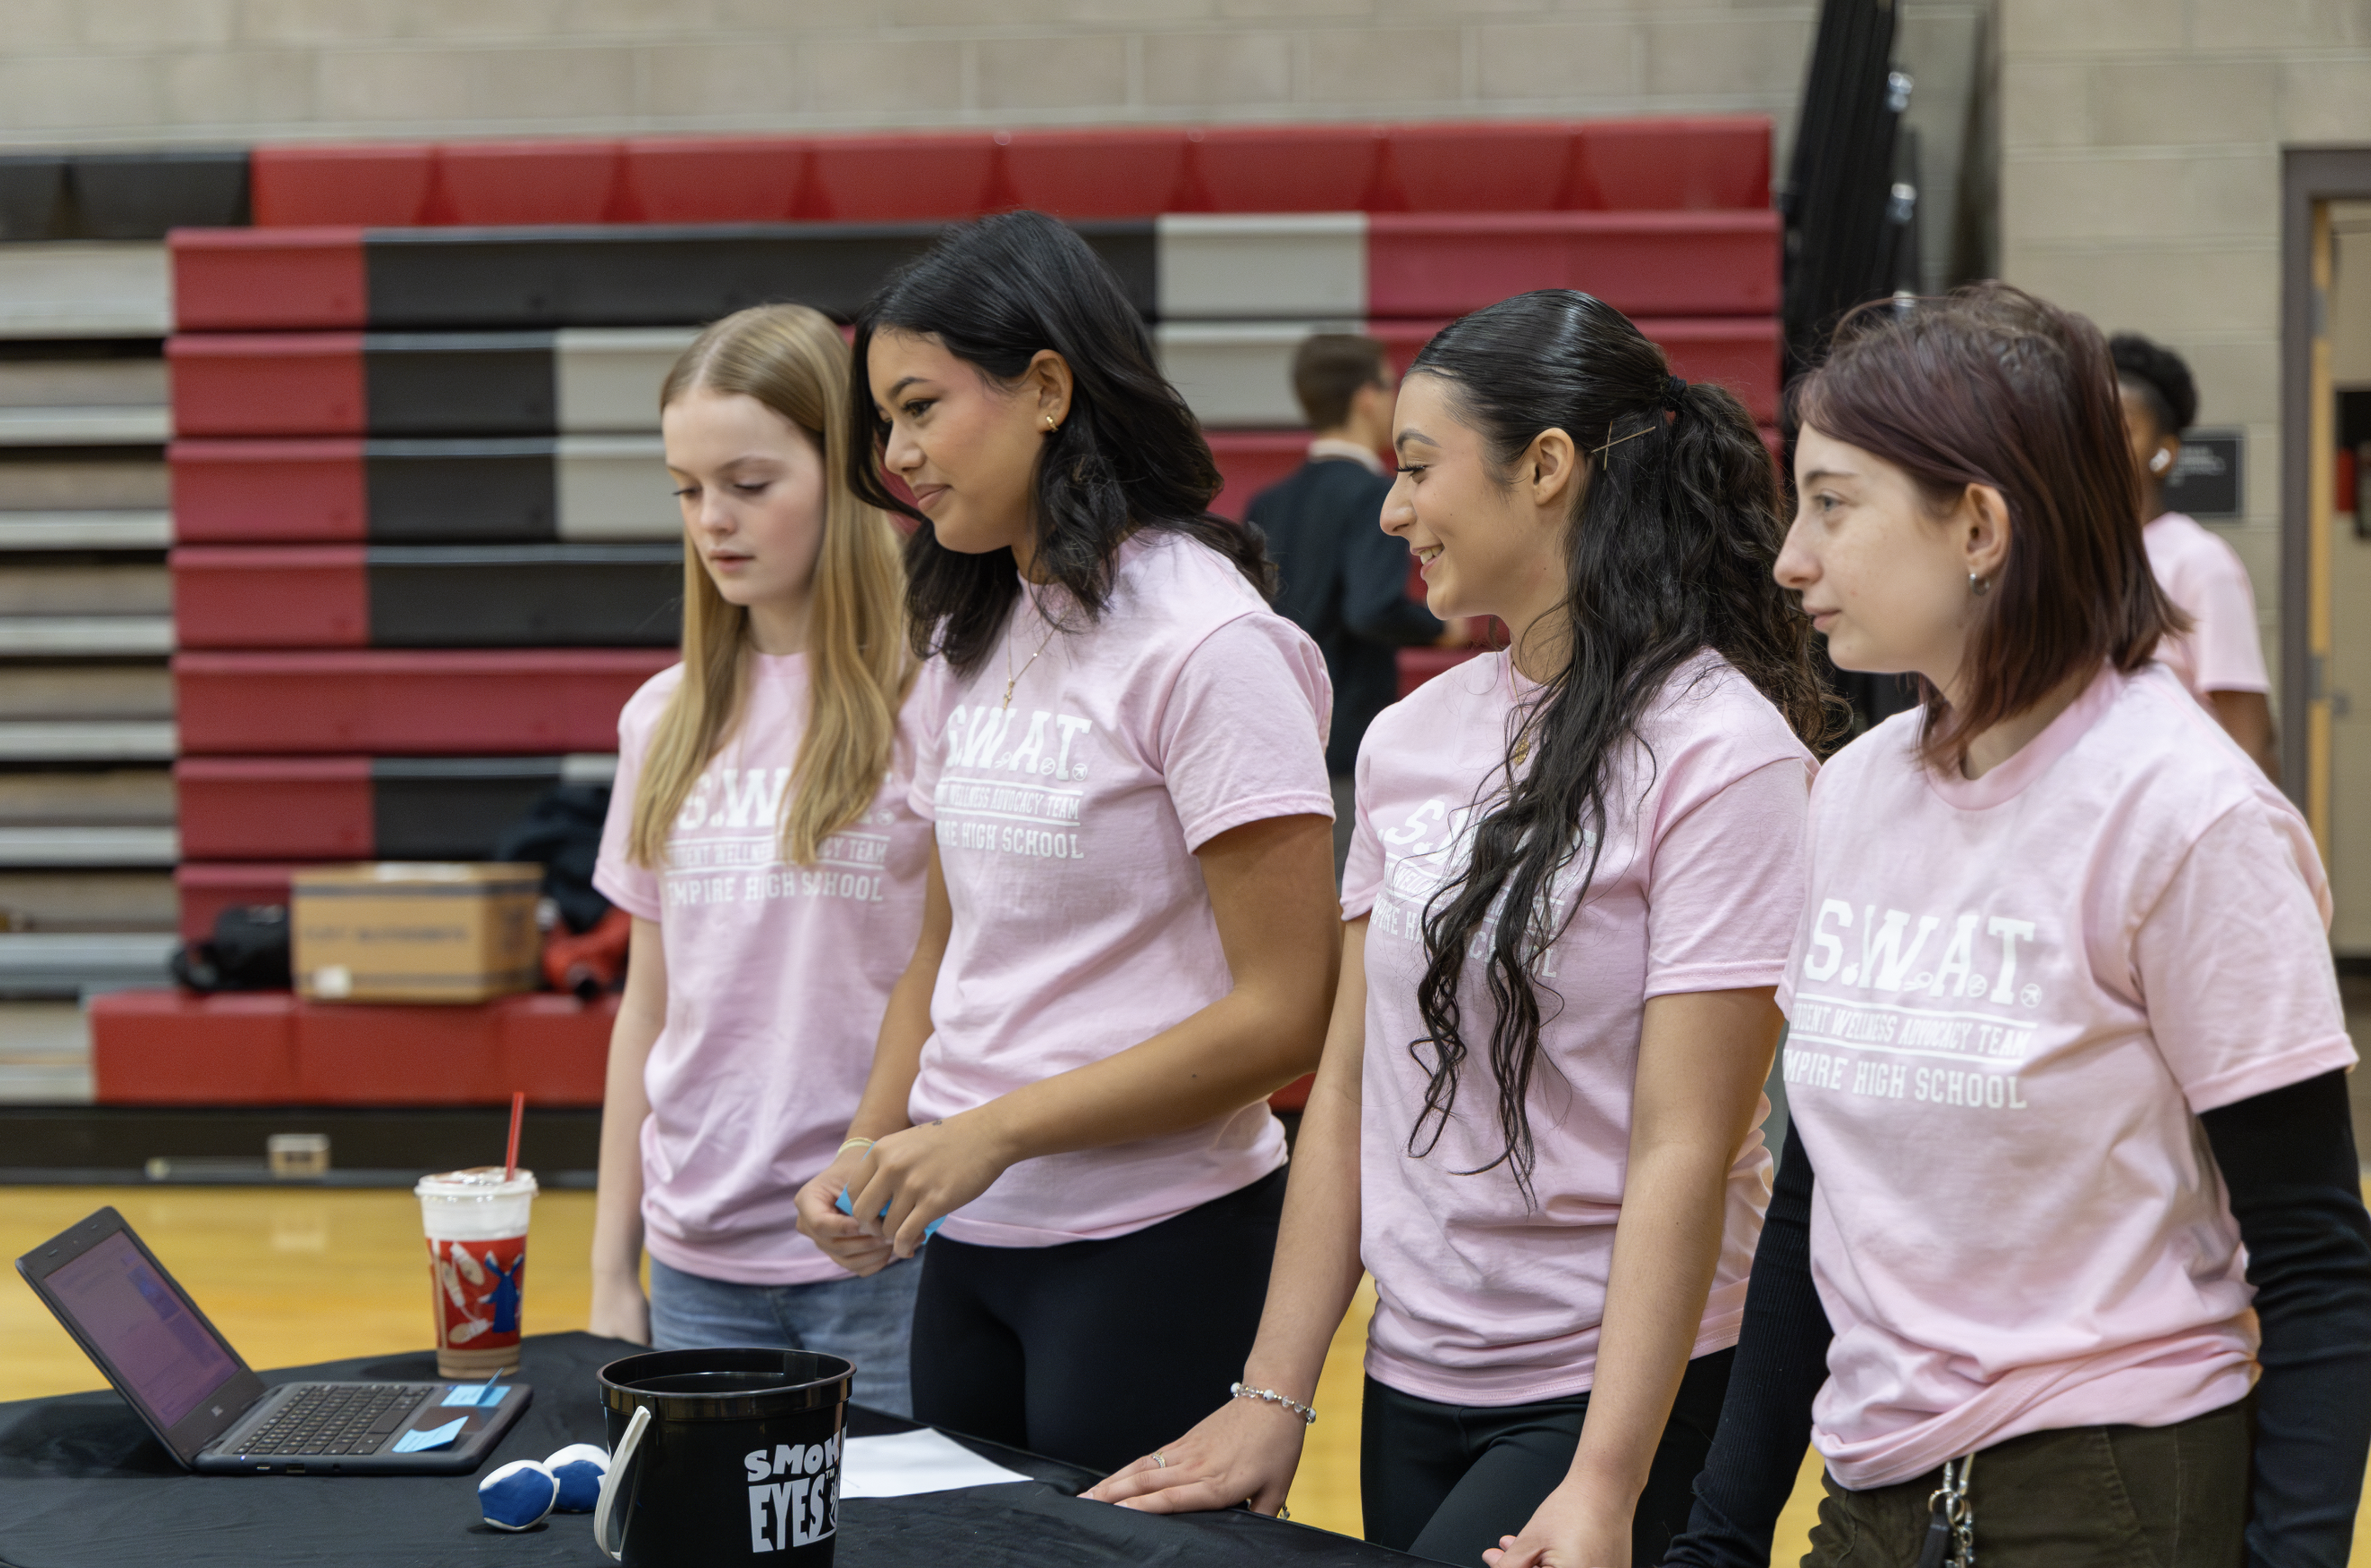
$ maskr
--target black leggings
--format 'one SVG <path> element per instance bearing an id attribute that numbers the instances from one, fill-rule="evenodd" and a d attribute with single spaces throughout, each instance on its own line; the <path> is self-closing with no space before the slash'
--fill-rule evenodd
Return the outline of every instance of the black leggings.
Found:
<path id="1" fill-rule="evenodd" d="M 1534 1510 L 1569 1471 L 1588 1402 L 1587 1393 L 1516 1406 L 1457 1406 L 1422 1400 L 1369 1379 L 1365 1383 L 1360 1471 L 1366 1539 L 1420 1557 L 1480 1568 L 1483 1551 L 1521 1530 Z M 1651 1568 L 1688 1521 L 1694 1481 L 1704 1465 L 1726 1391 L 1734 1350 L 1721 1350 L 1689 1363 L 1633 1520 L 1633 1562 Z"/>
<path id="2" fill-rule="evenodd" d="M 1282 1168 L 1248 1186 L 1121 1238 L 1039 1248 L 991 1247 L 936 1238 L 926 1246 L 913 1322 L 911 1367 L 914 1418 L 919 1422 L 1004 1443 L 1109 1472 L 1176 1438 L 1227 1401 L 1229 1385 L 1240 1378 L 1262 1313 L 1286 1183 Z"/>

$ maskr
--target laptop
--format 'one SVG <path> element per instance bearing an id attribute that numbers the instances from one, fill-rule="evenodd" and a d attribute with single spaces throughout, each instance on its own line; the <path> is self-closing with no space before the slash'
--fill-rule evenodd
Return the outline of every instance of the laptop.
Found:
<path id="1" fill-rule="evenodd" d="M 476 1469 L 531 1401 L 527 1386 L 495 1382 L 301 1382 L 266 1388 L 117 1212 L 109 1205 L 17 1260 L 17 1269 L 116 1389 L 184 1468 L 204 1474 L 466 1474 Z"/>

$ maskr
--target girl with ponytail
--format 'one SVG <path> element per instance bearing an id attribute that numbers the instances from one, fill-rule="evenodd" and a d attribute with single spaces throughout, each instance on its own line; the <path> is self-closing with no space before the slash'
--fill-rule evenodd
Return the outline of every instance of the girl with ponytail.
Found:
<path id="1" fill-rule="evenodd" d="M 1241 1385 L 1304 1406 L 1364 1264 L 1381 1297 L 1369 1338 L 1361 1470 L 1368 1539 L 1465 1565 L 1652 1563 L 1680 1527 L 1721 1403 L 1770 1172 L 1760 1093 L 1780 1023 L 1771 998 L 1800 907 L 1805 801 L 1828 710 L 1808 658 L 1808 628 L 1769 577 L 1782 536 L 1775 467 L 1744 409 L 1723 390 L 1682 383 L 1632 323 L 1594 297 L 1561 289 L 1517 296 L 1452 324 L 1418 355 L 1402 387 L 1394 433 L 1401 466 L 1382 522 L 1415 551 L 1435 615 L 1498 617 L 1512 642 L 1440 676 L 1376 721 L 1359 754 L 1342 979 L 1318 1079 L 1303 1120 L 1266 1314 Z M 1282 1503 L 1298 1461 L 1304 1423 L 1289 1405 L 1241 1397 L 1093 1494 L 1155 1511 Z"/>
<path id="2" fill-rule="evenodd" d="M 907 1405 L 907 1340 L 918 1269 L 837 1260 L 794 1231 L 797 1186 L 828 1163 L 862 1087 L 886 998 L 921 921 L 927 826 L 905 801 L 919 744 L 896 535 L 885 513 L 848 489 L 848 352 L 832 323 L 812 308 L 783 305 L 747 309 L 711 325 L 683 352 L 660 390 L 662 431 L 686 530 L 682 659 L 637 691 L 619 718 L 619 767 L 595 881 L 633 919 L 628 978 L 609 1051 L 594 1247 L 593 1332 L 666 1348 L 772 1344 L 839 1355 L 856 1363 L 856 1399 L 902 1414 Z M 652 1279 L 646 1303 L 640 1274 L 645 1249 Z"/>

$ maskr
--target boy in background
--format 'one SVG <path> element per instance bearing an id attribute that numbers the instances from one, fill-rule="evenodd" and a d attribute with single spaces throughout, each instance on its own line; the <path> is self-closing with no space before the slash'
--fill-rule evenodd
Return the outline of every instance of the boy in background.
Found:
<path id="1" fill-rule="evenodd" d="M 1372 719 L 1398 697 L 1397 650 L 1444 641 L 1445 627 L 1408 594 L 1409 556 L 1404 542 L 1382 531 L 1381 510 L 1393 481 L 1379 454 L 1390 446 L 1395 381 L 1383 344 L 1363 336 L 1319 333 L 1301 342 L 1292 365 L 1293 389 L 1313 431 L 1307 459 L 1293 474 L 1253 498 L 1246 518 L 1263 529 L 1280 580 L 1274 608 L 1304 629 L 1323 651 L 1335 700 L 1326 759 L 1335 798 L 1336 871 L 1347 853 L 1351 818 L 1351 777 L 1361 739 Z"/>

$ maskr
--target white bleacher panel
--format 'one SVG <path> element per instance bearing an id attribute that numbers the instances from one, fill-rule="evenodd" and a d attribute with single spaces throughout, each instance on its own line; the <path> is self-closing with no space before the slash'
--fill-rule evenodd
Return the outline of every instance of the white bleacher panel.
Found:
<path id="1" fill-rule="evenodd" d="M 1158 317 L 1163 320 L 1227 320 L 1362 317 L 1368 313 L 1367 218 L 1362 213 L 1270 214 L 1167 214 L 1156 219 Z"/>
<path id="2" fill-rule="evenodd" d="M 170 769 L 156 767 L 87 768 L 14 767 L 0 770 L 0 824 L 17 828 L 68 822 L 88 826 L 171 826 L 177 816 L 175 782 Z"/>
<path id="3" fill-rule="evenodd" d="M 140 348 L 138 344 L 61 345 L 45 345 L 33 352 L 49 357 L 0 360 L 0 406 L 14 409 L 164 409 L 170 399 L 167 362 L 158 354 L 110 352 L 93 357 L 88 350 Z"/>
<path id="4" fill-rule="evenodd" d="M 27 657 L 156 655 L 171 652 L 173 644 L 169 575 L 162 564 L 59 564 L 36 560 L 0 564 L 0 654 Z"/>
<path id="5" fill-rule="evenodd" d="M 169 511 L 17 512 L 0 511 L 0 551 L 156 551 L 168 548 L 173 541 Z"/>
<path id="6" fill-rule="evenodd" d="M 0 932 L 0 993 L 16 996 L 37 995 L 77 996 L 84 992 L 168 984 L 167 963 L 179 939 L 170 932 Z"/>
<path id="7" fill-rule="evenodd" d="M 664 464 L 664 448 L 657 434 L 621 436 L 561 436 L 556 459 L 557 533 L 563 541 L 675 539 L 682 536 L 681 513 Z"/>
<path id="8" fill-rule="evenodd" d="M 102 719 L 170 720 L 175 710 L 170 669 L 161 661 L 129 663 L 111 661 L 98 663 L 41 663 L 11 667 L 0 684 L 0 720 Z M 5 794 L 6 778 L 0 778 L 0 794 Z M 6 815 L 6 804 L 0 804 L 0 816 Z"/>
<path id="9" fill-rule="evenodd" d="M 178 751 L 177 725 L 169 720 L 40 720 L 0 721 L 0 762 L 170 762 Z"/>
<path id="10" fill-rule="evenodd" d="M 34 933 L 109 932 L 168 932 L 177 927 L 179 906 L 171 871 L 166 869 L 110 867 L 27 868 L 0 865 L 0 906 L 21 928 Z"/>
<path id="11" fill-rule="evenodd" d="M 36 339 L 163 338 L 172 328 L 170 271 L 166 247 L 160 243 L 32 243 L 0 245 L 0 338 Z"/>
<path id="12" fill-rule="evenodd" d="M 698 332 L 688 328 L 563 329 L 555 334 L 553 371 L 559 431 L 569 433 L 647 432 L 659 428 L 658 392 L 667 372 Z"/>
<path id="13" fill-rule="evenodd" d="M 0 449 L 0 513 L 165 511 L 169 505 L 170 478 L 162 452 L 150 455 L 109 453 L 24 455 Z"/>
<path id="14" fill-rule="evenodd" d="M 98 445 L 162 445 L 171 435 L 169 413 L 164 407 L 147 408 L 98 407 L 0 408 L 0 445 L 27 446 Z"/>
<path id="15" fill-rule="evenodd" d="M 1290 363 L 1297 347 L 1313 332 L 1360 332 L 1363 323 L 1349 320 L 1278 323 L 1161 323 L 1154 331 L 1163 368 L 1203 425 L 1210 429 L 1292 428 L 1306 424 L 1291 388 Z"/>
<path id="16" fill-rule="evenodd" d="M 0 615 L 0 657 L 107 657 L 166 655 L 174 650 L 174 628 L 171 616 L 11 616 Z"/>
<path id="17" fill-rule="evenodd" d="M 171 580 L 164 563 L 86 563 L 18 560 L 0 562 L 0 616 L 103 616 L 170 615 Z"/>
<path id="18" fill-rule="evenodd" d="M 171 867 L 179 858 L 178 831 L 171 826 L 125 825 L 45 824 L 38 826 L 0 826 L 0 866 L 23 867 L 113 866 L 118 867 Z"/>

